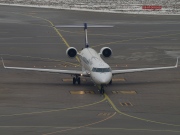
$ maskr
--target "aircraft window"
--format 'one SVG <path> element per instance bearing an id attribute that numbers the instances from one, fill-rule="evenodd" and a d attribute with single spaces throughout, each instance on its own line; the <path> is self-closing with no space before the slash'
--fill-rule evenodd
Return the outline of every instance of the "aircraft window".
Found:
<path id="1" fill-rule="evenodd" d="M 110 72 L 112 70 L 109 68 L 93 68 L 92 71 L 95 72 Z"/>

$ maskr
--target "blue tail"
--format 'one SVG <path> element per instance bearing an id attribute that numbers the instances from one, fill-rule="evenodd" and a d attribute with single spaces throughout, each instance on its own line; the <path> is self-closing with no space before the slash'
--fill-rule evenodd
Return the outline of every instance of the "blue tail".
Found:
<path id="1" fill-rule="evenodd" d="M 84 23 L 84 27 L 85 35 L 85 48 L 88 48 L 89 47 L 87 35 L 87 23 Z"/>

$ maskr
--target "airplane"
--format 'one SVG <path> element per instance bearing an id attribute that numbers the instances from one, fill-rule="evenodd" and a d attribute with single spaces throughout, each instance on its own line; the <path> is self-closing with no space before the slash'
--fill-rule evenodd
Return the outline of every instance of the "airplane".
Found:
<path id="1" fill-rule="evenodd" d="M 3 67 L 7 69 L 26 70 L 30 71 L 34 71 L 49 72 L 54 73 L 69 74 L 73 76 L 73 83 L 75 86 L 76 82 L 78 84 L 82 83 L 80 78 L 83 76 L 88 77 L 92 78 L 91 79 L 98 88 L 101 94 L 104 94 L 104 86 L 109 85 L 107 84 L 112 84 L 112 77 L 115 75 L 125 73 L 131 73 L 136 72 L 149 71 L 160 70 L 177 68 L 178 66 L 178 57 L 175 66 L 162 67 L 148 68 L 128 69 L 112 70 L 111 68 L 101 57 L 102 55 L 105 59 L 111 57 L 112 53 L 112 52 L 111 48 L 107 47 L 103 47 L 98 54 L 98 52 L 97 52 L 89 46 L 87 35 L 87 27 L 93 27 L 95 28 L 100 27 L 112 27 L 114 26 L 104 25 L 89 25 L 87 26 L 87 23 L 84 23 L 84 25 L 64 25 L 54 26 L 57 27 L 70 27 L 68 28 L 77 27 L 82 27 L 84 28 L 85 36 L 85 48 L 83 48 L 79 53 L 75 47 L 69 47 L 66 51 L 66 55 L 70 57 L 71 58 L 79 57 L 81 66 L 82 66 L 82 70 L 81 71 L 77 70 L 70 70 L 50 69 L 34 68 L 14 67 L 9 67 L 5 66 L 3 59 L 4 58 L 0 58 L 2 59 Z"/>

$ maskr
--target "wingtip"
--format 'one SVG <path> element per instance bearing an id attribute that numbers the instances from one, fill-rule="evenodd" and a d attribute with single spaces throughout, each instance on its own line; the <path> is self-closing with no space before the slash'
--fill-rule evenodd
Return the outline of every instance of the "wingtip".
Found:
<path id="1" fill-rule="evenodd" d="M 177 61 L 175 67 L 178 67 L 179 59 L 179 57 L 177 57 Z"/>
<path id="2" fill-rule="evenodd" d="M 6 68 L 2 57 L 1 58 L 3 65 L 3 67 Z"/>

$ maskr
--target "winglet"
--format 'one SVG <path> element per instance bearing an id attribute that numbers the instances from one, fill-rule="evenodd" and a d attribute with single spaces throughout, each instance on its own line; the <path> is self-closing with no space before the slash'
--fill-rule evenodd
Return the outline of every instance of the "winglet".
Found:
<path id="1" fill-rule="evenodd" d="M 1 58 L 3 65 L 3 67 L 6 68 L 2 57 Z"/>
<path id="2" fill-rule="evenodd" d="M 177 61 L 175 67 L 178 67 L 179 56 L 178 58 L 177 56 Z"/>

